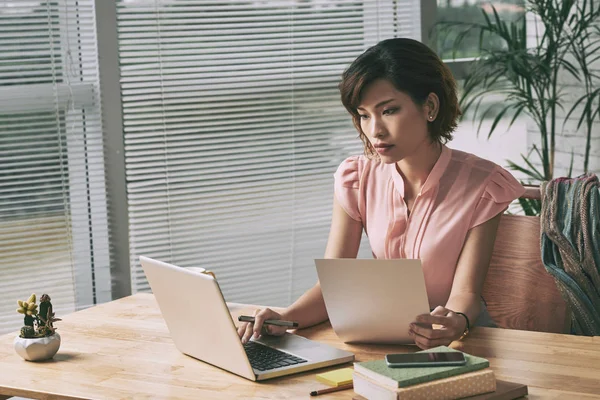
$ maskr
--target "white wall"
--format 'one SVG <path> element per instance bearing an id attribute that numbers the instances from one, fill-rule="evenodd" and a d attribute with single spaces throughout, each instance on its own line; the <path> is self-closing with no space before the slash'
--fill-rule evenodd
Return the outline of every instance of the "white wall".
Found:
<path id="1" fill-rule="evenodd" d="M 478 122 L 468 121 L 462 121 L 454 135 L 454 139 L 448 144 L 449 147 L 471 153 L 494 162 L 503 167 L 507 168 L 508 164 L 507 160 L 513 161 L 520 165 L 521 154 L 526 154 L 528 143 L 528 138 L 527 123 L 525 118 L 519 118 L 509 129 L 508 124 L 509 120 L 499 123 L 491 137 L 487 138 L 491 126 L 492 120 L 483 123 L 478 136 L 477 132 Z M 523 178 L 523 175 L 516 171 L 510 171 L 517 179 Z"/>
<path id="2" fill-rule="evenodd" d="M 563 125 L 564 117 L 575 103 L 584 93 L 584 86 L 569 74 L 565 72 L 559 79 L 566 100 L 563 104 L 564 110 L 558 110 L 557 136 L 555 138 L 555 162 L 554 177 L 566 176 L 573 157 L 573 169 L 572 176 L 577 176 L 583 173 L 586 136 L 585 126 L 577 130 L 577 124 L 581 111 L 581 106 L 573 113 L 568 121 Z M 596 116 L 596 122 L 592 130 L 592 136 L 588 172 L 600 173 L 600 120 Z M 536 30 L 538 35 L 542 35 L 542 27 L 530 13 L 527 18 L 528 46 L 536 46 Z M 532 149 L 534 145 L 539 147 L 541 143 L 540 131 L 533 121 L 528 121 L 527 126 L 527 149 Z M 600 72 L 600 59 L 592 67 L 596 73 Z M 599 86 L 600 82 L 596 79 L 594 90 Z"/>
<path id="3" fill-rule="evenodd" d="M 578 118 L 572 116 L 579 114 L 575 111 L 562 129 L 563 117 L 561 116 L 558 121 L 560 127 L 555 138 L 555 164 L 554 177 L 566 176 L 573 157 L 573 169 L 572 176 L 577 176 L 583 173 L 586 138 L 587 133 L 583 125 L 578 131 L 577 126 Z M 600 123 L 596 122 L 592 130 L 589 162 L 588 167 L 588 171 L 596 174 L 600 173 Z M 532 122 L 527 123 L 527 147 L 532 148 L 535 144 L 538 148 L 541 144 L 541 139 L 538 127 Z M 584 88 L 573 84 L 569 89 L 578 97 L 584 94 Z M 568 111 L 575 102 L 565 102 L 564 106 Z"/>

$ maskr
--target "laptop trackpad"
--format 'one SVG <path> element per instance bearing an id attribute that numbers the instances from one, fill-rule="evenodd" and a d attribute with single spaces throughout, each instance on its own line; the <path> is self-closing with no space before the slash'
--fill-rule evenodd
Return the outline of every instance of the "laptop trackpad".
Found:
<path id="1" fill-rule="evenodd" d="M 279 349 L 283 351 L 296 352 L 304 352 L 308 349 L 321 347 L 319 343 L 302 337 L 297 335 L 287 333 L 282 336 L 270 336 L 266 335 L 262 336 L 257 342 Z"/>
<path id="2" fill-rule="evenodd" d="M 311 340 L 298 335 L 286 333 L 284 336 L 263 336 L 257 341 L 269 346 L 302 358 L 308 360 L 309 363 L 314 363 L 346 358 L 348 362 L 353 360 L 353 355 L 346 351 L 340 350 L 334 347 Z"/>

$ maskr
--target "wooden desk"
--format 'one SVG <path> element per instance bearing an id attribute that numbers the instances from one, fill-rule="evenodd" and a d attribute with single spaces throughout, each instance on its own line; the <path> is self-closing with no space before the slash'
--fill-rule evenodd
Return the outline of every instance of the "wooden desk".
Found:
<path id="1" fill-rule="evenodd" d="M 34 363 L 22 360 L 13 350 L 14 333 L 0 337 L 0 399 L 10 395 L 44 399 L 75 399 L 83 398 L 116 399 L 130 398 L 141 399 L 177 398 L 184 399 L 285 399 L 308 398 L 311 391 L 325 386 L 315 380 L 314 371 L 275 379 L 260 383 L 254 383 L 181 354 L 172 342 L 153 296 L 148 294 L 139 294 L 68 315 L 57 325 L 63 341 L 59 352 L 52 361 Z M 471 354 L 488 358 L 498 378 L 528 384 L 531 399 L 600 399 L 600 337 L 584 337 L 484 328 L 475 328 L 467 341 L 453 345 Z M 370 345 L 353 346 L 341 344 L 327 323 L 298 332 L 304 336 L 353 351 L 358 361 L 381 358 L 388 352 L 414 351 L 413 347 Z M 349 390 L 321 396 L 324 399 L 352 399 L 353 392 Z M 248 306 L 234 305 L 231 312 L 236 315 L 248 310 Z"/>

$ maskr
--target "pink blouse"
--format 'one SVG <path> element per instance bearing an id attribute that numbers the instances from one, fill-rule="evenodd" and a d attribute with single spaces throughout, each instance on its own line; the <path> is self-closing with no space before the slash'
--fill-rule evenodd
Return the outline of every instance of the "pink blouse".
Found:
<path id="1" fill-rule="evenodd" d="M 398 258 L 408 258 L 421 259 L 430 306 L 445 305 L 450 295 L 456 265 L 468 231 L 472 228 L 487 221 L 505 210 L 511 202 L 522 195 L 525 189 L 509 172 L 492 162 L 467 153 L 443 146 L 441 154 L 416 198 L 409 217 L 404 199 L 404 183 L 394 164 L 386 164 L 360 156 L 348 157 L 339 167 L 335 175 L 335 194 L 338 201 L 352 219 L 362 222 L 375 258 L 391 259 Z"/>

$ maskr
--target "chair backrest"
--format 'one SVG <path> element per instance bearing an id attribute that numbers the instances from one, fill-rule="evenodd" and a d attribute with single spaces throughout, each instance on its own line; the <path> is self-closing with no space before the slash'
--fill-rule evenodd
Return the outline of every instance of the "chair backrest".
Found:
<path id="1" fill-rule="evenodd" d="M 502 215 L 500 222 L 492 256 L 482 295 L 487 304 L 488 310 L 494 322 L 502 328 L 560 333 L 568 332 L 567 308 L 553 278 L 546 272 L 541 259 L 540 236 L 540 217 L 513 215 Z M 532 192 L 534 198 L 536 193 Z"/>

